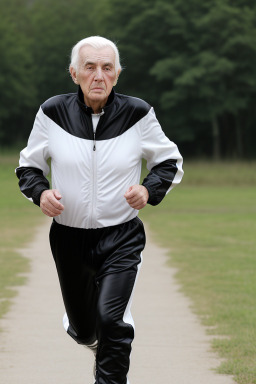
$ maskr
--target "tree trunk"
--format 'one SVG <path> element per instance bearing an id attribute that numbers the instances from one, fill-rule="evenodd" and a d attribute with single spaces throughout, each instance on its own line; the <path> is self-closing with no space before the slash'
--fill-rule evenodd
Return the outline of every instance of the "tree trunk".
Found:
<path id="1" fill-rule="evenodd" d="M 220 160 L 220 139 L 219 126 L 218 121 L 216 116 L 215 116 L 213 117 L 212 118 L 212 127 L 213 145 L 213 159 L 216 161 Z"/>

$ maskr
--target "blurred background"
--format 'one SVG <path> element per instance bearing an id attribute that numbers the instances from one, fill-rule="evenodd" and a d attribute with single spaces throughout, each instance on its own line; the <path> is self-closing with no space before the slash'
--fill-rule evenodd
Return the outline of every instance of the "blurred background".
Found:
<path id="1" fill-rule="evenodd" d="M 171 0 L 131 0 L 127 1 L 115 0 L 11 0 L 0 0 L 1 22 L 0 29 L 1 37 L 0 84 L 1 88 L 0 103 L 0 147 L 21 147 L 25 145 L 36 113 L 40 104 L 53 95 L 76 91 L 68 72 L 71 47 L 79 40 L 90 35 L 102 35 L 115 41 L 119 47 L 122 65 L 124 69 L 117 87 L 118 92 L 143 98 L 154 106 L 159 120 L 168 136 L 177 143 L 183 156 L 187 158 L 230 159 L 251 159 L 255 157 L 256 121 L 256 2 L 246 0 Z"/>
<path id="2" fill-rule="evenodd" d="M 177 269 L 176 277 L 183 292 L 191 298 L 193 310 L 214 337 L 212 347 L 223 359 L 218 371 L 225 374 L 232 374 L 238 384 L 256 384 L 256 198 L 255 145 L 256 133 L 256 2 L 251 0 L 95 0 L 0 0 L 0 53 L 0 229 L 0 318 L 6 314 L 15 293 L 13 287 L 25 283 L 24 273 L 29 270 L 29 262 L 16 251 L 32 240 L 36 228 L 44 219 L 40 209 L 24 199 L 20 192 L 14 170 L 18 163 L 19 151 L 25 147 L 37 111 L 41 103 L 54 95 L 77 91 L 68 72 L 71 48 L 81 39 L 91 35 L 101 35 L 113 40 L 119 47 L 123 71 L 115 91 L 144 99 L 154 107 L 158 118 L 167 136 L 177 144 L 184 159 L 185 174 L 182 182 L 157 208 L 148 206 L 139 213 L 150 229 L 153 239 L 169 250 L 169 263 Z"/>

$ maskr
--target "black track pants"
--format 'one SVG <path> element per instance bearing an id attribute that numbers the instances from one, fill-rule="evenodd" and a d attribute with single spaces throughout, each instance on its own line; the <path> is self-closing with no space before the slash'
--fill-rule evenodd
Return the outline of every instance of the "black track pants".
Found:
<path id="1" fill-rule="evenodd" d="M 134 328 L 130 310 L 131 298 L 141 258 L 141 252 L 145 245 L 145 235 L 142 222 L 137 217 L 130 221 L 119 225 L 96 229 L 84 229 L 74 228 L 58 224 L 53 220 L 50 232 L 50 243 L 58 274 L 62 293 L 68 319 L 67 331 L 79 344 L 92 345 L 97 339 L 98 343 L 96 362 L 97 371 L 96 384 L 126 384 L 131 350 L 131 344 L 134 337 Z"/>

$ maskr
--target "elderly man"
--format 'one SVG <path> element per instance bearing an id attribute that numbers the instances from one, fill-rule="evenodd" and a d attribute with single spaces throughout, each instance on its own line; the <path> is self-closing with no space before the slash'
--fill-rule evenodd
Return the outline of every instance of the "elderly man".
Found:
<path id="1" fill-rule="evenodd" d="M 131 346 L 134 335 L 134 326 L 130 311 L 133 290 L 141 262 L 141 253 L 145 244 L 145 235 L 142 222 L 136 215 L 147 204 L 157 205 L 172 187 L 180 182 L 183 174 L 181 156 L 175 144 L 164 135 L 151 106 L 142 100 L 116 93 L 113 88 L 116 84 L 121 71 L 117 46 L 112 42 L 97 35 L 82 40 L 75 45 L 72 51 L 70 73 L 74 83 L 78 85 L 78 92 L 56 96 L 43 103 L 39 110 L 26 148 L 21 152 L 19 166 L 16 171 L 22 193 L 40 207 L 43 213 L 53 218 L 50 234 L 50 243 L 57 270 L 66 311 L 63 321 L 66 330 L 78 343 L 88 347 L 96 354 L 95 384 L 126 384 Z M 141 159 L 146 158 L 149 173 L 140 186 Z M 46 177 L 49 172 L 47 159 L 51 159 L 52 190 Z"/>

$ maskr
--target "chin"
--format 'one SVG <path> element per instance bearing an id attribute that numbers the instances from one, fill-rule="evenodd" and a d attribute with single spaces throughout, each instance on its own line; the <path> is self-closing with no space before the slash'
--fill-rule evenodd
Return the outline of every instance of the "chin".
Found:
<path id="1" fill-rule="evenodd" d="M 96 99 L 101 99 L 106 97 L 106 94 L 104 93 L 105 94 L 101 93 L 95 93 L 91 95 L 91 98 Z"/>
<path id="2" fill-rule="evenodd" d="M 90 97 L 91 101 L 97 102 L 98 100 L 99 102 L 102 101 L 107 100 L 108 96 L 109 95 L 103 94 L 102 95 L 96 94 L 98 95 L 94 95 Z"/>

